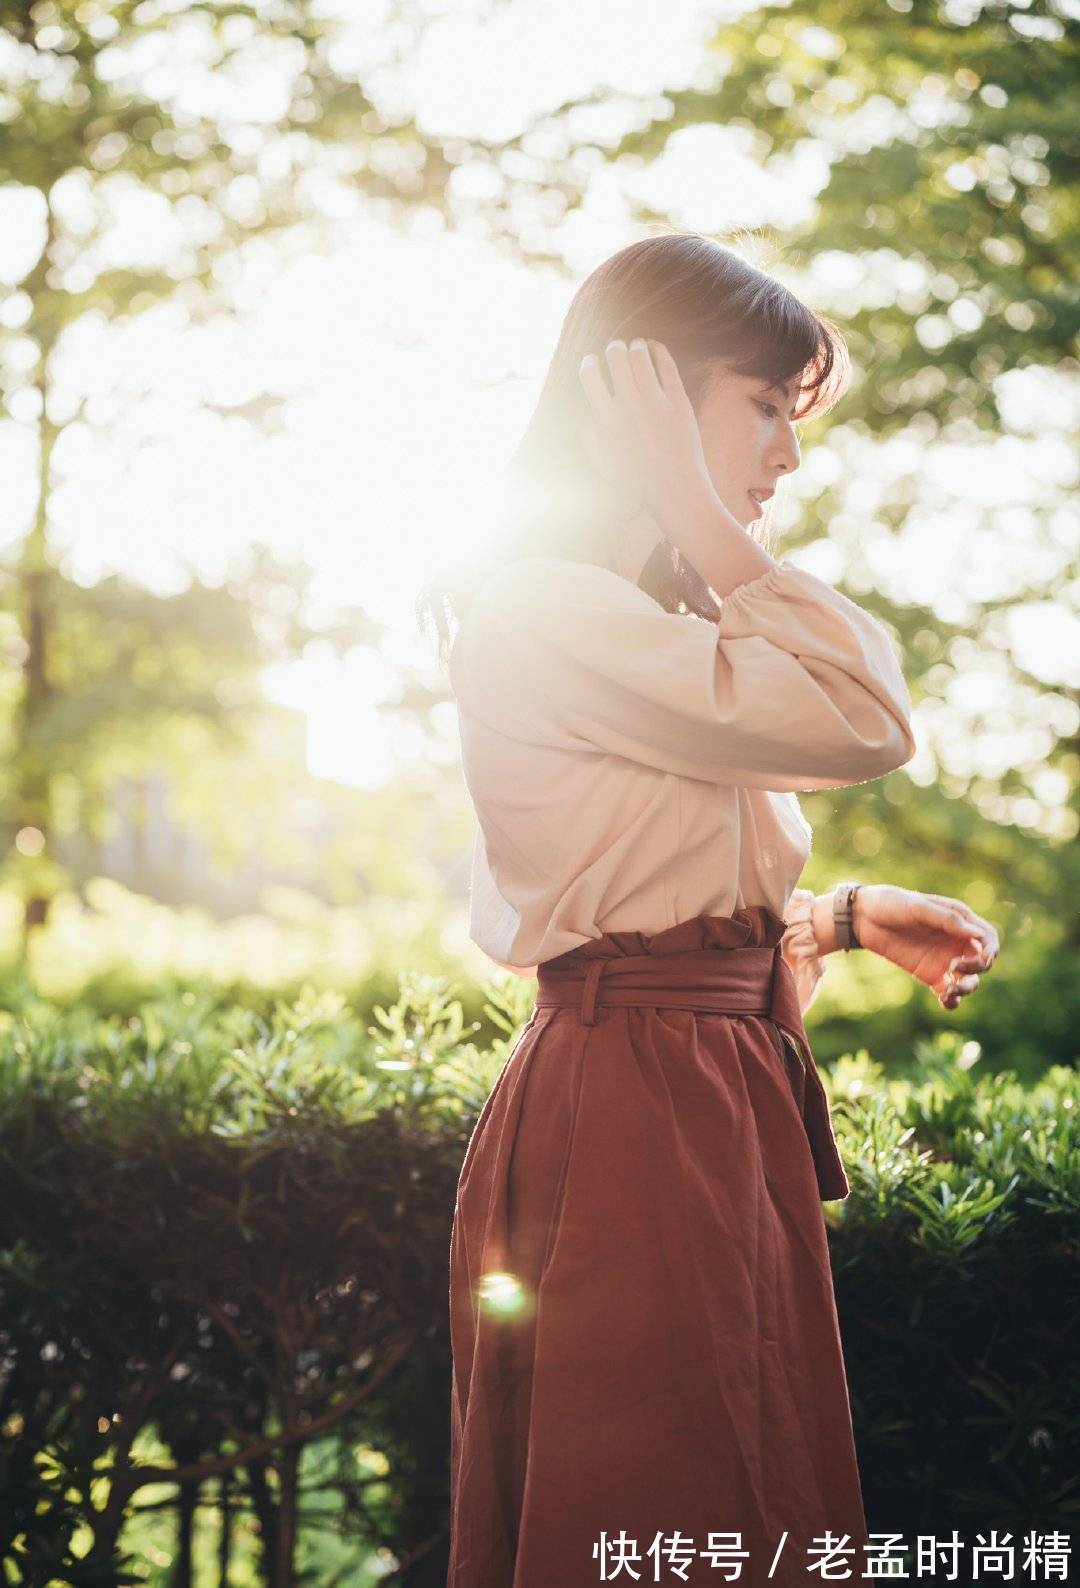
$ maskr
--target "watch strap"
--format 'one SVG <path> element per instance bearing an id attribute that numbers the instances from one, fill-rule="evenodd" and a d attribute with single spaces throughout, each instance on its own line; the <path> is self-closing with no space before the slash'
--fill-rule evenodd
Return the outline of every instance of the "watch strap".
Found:
<path id="1" fill-rule="evenodd" d="M 841 882 L 834 888 L 833 914 L 838 946 L 846 951 L 861 947 L 855 931 L 853 914 L 854 908 L 854 897 L 861 884 L 856 882 Z"/>

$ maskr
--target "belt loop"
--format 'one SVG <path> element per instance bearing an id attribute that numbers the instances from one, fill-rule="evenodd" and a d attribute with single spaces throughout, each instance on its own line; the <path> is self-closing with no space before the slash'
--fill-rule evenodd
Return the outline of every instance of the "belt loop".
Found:
<path id="1" fill-rule="evenodd" d="M 582 1023 L 592 1027 L 596 1022 L 596 1003 L 599 980 L 605 966 L 606 960 L 597 957 L 589 964 L 584 983 L 581 1013 Z"/>

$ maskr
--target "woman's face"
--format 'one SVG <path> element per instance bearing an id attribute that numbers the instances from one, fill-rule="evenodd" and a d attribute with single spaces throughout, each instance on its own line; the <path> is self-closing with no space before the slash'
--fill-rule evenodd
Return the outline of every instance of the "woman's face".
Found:
<path id="1" fill-rule="evenodd" d="M 716 366 L 697 413 L 707 467 L 716 492 L 733 516 L 746 527 L 762 515 L 762 510 L 749 496 L 750 491 L 768 493 L 775 488 L 780 478 L 798 468 L 802 457 L 791 415 L 798 398 L 797 381 L 790 381 L 786 389 L 771 388 L 765 378 L 732 373 L 722 366 Z"/>

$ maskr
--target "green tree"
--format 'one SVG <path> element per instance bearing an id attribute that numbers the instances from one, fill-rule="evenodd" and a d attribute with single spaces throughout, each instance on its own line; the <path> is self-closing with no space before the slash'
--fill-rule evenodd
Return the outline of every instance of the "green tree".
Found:
<path id="1" fill-rule="evenodd" d="M 8 847 L 0 878 L 26 902 L 27 930 L 46 920 L 48 899 L 67 881 L 66 869 L 46 839 L 73 831 L 104 837 L 111 791 L 120 775 L 133 776 L 166 766 L 186 797 L 218 822 L 222 812 L 208 799 L 204 778 L 235 765 L 240 750 L 258 761 L 260 815 L 286 787 L 289 769 L 269 767 L 256 748 L 260 722 L 265 711 L 257 676 L 262 667 L 293 655 L 315 636 L 341 650 L 373 633 L 376 626 L 356 612 L 342 610 L 333 626 L 312 627 L 302 616 L 310 575 L 301 565 L 286 565 L 259 546 L 218 586 L 194 578 L 177 595 L 160 596 L 114 574 L 90 587 L 80 586 L 52 565 L 43 576 L 31 610 L 41 630 L 36 648 L 18 634 L 25 583 L 13 572 L 0 589 L 0 613 L 11 647 L 26 658 L 28 674 L 21 706 L 0 716 L 6 751 L 0 782 Z M 222 837 L 226 847 L 252 819 L 249 807 Z"/>

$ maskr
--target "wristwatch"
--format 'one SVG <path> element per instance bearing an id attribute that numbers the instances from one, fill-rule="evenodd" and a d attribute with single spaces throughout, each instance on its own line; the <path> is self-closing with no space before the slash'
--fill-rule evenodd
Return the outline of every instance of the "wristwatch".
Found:
<path id="1" fill-rule="evenodd" d="M 848 951 L 852 948 L 862 947 L 855 932 L 853 915 L 854 897 L 861 884 L 856 882 L 847 881 L 836 884 L 834 892 L 833 914 L 838 946 Z"/>

